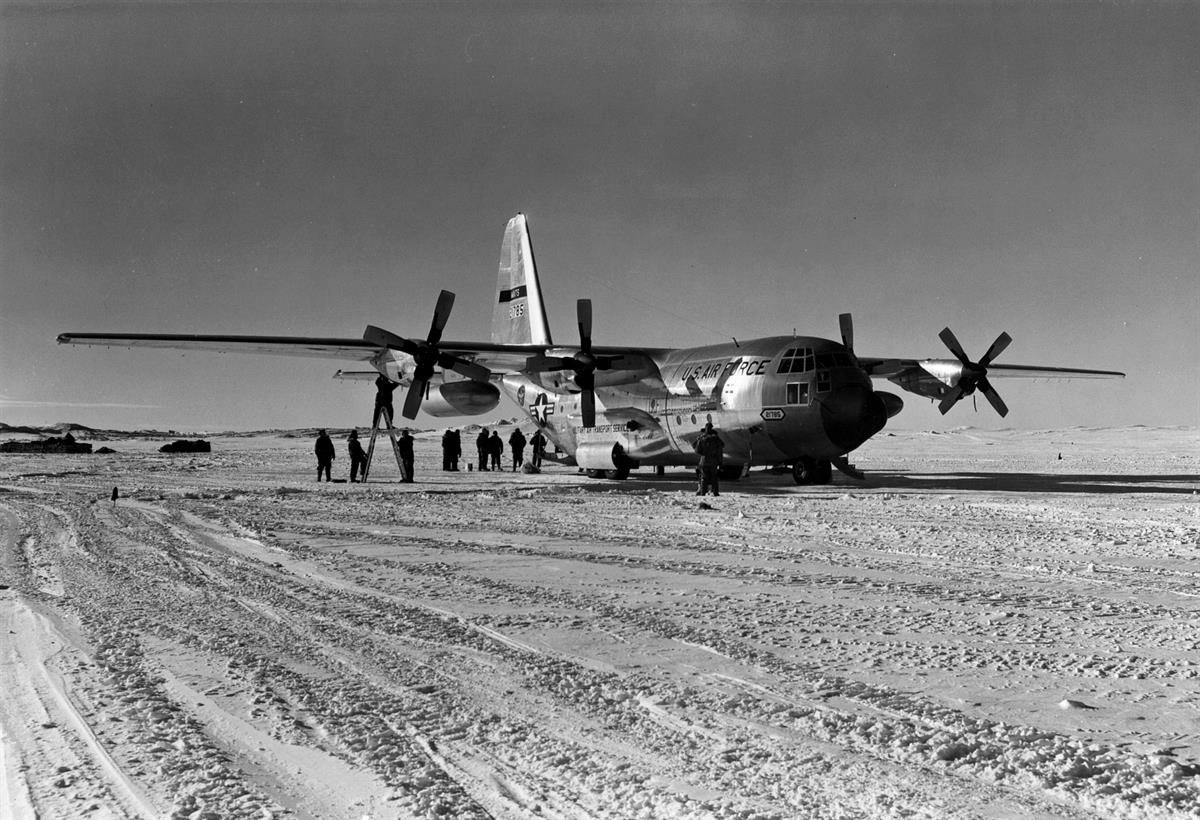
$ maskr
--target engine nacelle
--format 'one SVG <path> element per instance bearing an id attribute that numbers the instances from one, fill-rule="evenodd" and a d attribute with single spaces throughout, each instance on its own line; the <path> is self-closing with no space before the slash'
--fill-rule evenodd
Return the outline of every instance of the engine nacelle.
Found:
<path id="1" fill-rule="evenodd" d="M 894 417 L 902 411 L 904 404 L 902 398 L 893 394 L 881 391 L 875 391 L 875 395 L 883 401 L 887 414 L 888 419 Z"/>
<path id="2" fill-rule="evenodd" d="M 499 405 L 501 394 L 495 384 L 466 380 L 447 383 L 429 385 L 428 395 L 421 405 L 421 410 L 433 417 L 445 417 L 469 415 L 477 415 L 489 412 Z"/>
<path id="3" fill-rule="evenodd" d="M 943 398 L 962 377 L 962 364 L 955 360 L 924 360 L 920 362 L 921 371 L 909 371 L 900 376 L 889 377 L 888 380 L 907 391 L 931 398 Z"/>
<path id="4" fill-rule="evenodd" d="M 610 470 L 634 467 L 638 465 L 626 456 L 624 449 L 620 443 L 611 441 L 590 441 L 579 444 L 576 449 L 574 457 L 577 464 L 580 468 L 587 470 Z"/>

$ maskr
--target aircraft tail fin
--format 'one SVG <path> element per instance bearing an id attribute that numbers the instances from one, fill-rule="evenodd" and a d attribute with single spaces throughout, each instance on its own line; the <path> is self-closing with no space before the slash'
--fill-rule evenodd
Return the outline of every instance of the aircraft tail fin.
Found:
<path id="1" fill-rule="evenodd" d="M 493 313 L 492 342 L 499 344 L 532 344 L 550 346 L 552 342 L 525 216 L 517 213 L 508 223 L 504 235 L 498 274 L 497 297 Z"/>

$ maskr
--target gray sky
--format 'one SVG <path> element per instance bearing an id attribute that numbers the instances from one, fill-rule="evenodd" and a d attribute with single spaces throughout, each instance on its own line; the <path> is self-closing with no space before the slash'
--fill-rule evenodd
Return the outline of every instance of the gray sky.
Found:
<path id="1" fill-rule="evenodd" d="M 859 353 L 871 356 L 948 356 L 936 333 L 948 324 L 975 358 L 1004 330 L 1015 340 L 1000 362 L 1127 370 L 1124 382 L 996 382 L 1013 411 L 1005 421 L 966 400 L 944 419 L 928 401 L 907 393 L 896 427 L 1200 424 L 1200 3 L 482 3 L 383 4 L 0 4 L 0 421 L 193 430 L 368 424 L 373 387 L 334 381 L 329 361 L 57 346 L 58 332 L 105 331 L 359 336 L 368 323 L 423 337 L 440 288 L 459 294 L 445 338 L 487 340 L 503 224 L 518 210 L 528 215 L 555 339 L 573 341 L 575 298 L 594 299 L 596 344 L 692 345 L 792 332 L 838 338 L 837 313 L 854 312 Z"/>

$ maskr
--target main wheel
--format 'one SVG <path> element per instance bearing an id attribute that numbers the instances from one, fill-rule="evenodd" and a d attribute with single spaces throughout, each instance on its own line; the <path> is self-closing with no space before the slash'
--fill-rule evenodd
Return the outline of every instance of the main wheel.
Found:
<path id="1" fill-rule="evenodd" d="M 730 482 L 736 481 L 742 477 L 744 465 L 738 464 L 730 464 L 726 465 L 722 465 L 719 470 L 719 476 L 720 480 Z"/>
<path id="2" fill-rule="evenodd" d="M 604 471 L 604 477 L 611 480 L 627 480 L 630 471 L 629 468 L 617 468 Z"/>
<path id="3" fill-rule="evenodd" d="M 815 483 L 815 477 L 817 466 L 816 460 L 807 457 L 803 457 L 793 464 L 792 472 L 795 483 L 799 485 L 807 485 Z"/>
<path id="4" fill-rule="evenodd" d="M 830 484 L 832 477 L 832 465 L 830 461 L 826 460 L 821 460 L 816 462 L 813 477 L 813 483 L 823 485 Z"/>

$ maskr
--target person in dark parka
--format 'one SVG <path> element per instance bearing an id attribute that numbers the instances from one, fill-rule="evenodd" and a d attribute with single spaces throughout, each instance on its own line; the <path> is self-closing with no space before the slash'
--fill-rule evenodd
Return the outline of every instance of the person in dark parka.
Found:
<path id="1" fill-rule="evenodd" d="M 459 471 L 459 460 L 462 454 L 461 432 L 458 429 L 451 430 L 452 436 L 451 467 L 451 471 Z"/>
<path id="2" fill-rule="evenodd" d="M 540 429 L 534 433 L 529 442 L 532 449 L 531 460 L 534 467 L 540 469 L 545 450 L 546 438 Z"/>
<path id="3" fill-rule="evenodd" d="M 403 467 L 404 475 L 402 481 L 410 483 L 414 481 L 414 475 L 413 471 L 414 467 L 414 440 L 411 435 L 409 430 L 405 428 L 398 442 L 398 449 Z"/>
<path id="4" fill-rule="evenodd" d="M 487 443 L 490 459 L 491 469 L 498 471 L 502 471 L 502 464 L 501 464 L 504 446 L 503 441 L 499 438 L 498 431 L 493 431 Z"/>
<path id="5" fill-rule="evenodd" d="M 398 385 L 381 374 L 375 381 L 377 390 L 373 420 L 373 425 L 378 426 L 381 411 L 386 410 L 389 423 L 394 422 L 393 394 Z"/>
<path id="6" fill-rule="evenodd" d="M 525 436 L 519 428 L 515 428 L 509 438 L 509 444 L 511 449 L 513 461 L 512 471 L 518 471 L 524 462 L 524 449 L 527 442 Z"/>
<path id="7" fill-rule="evenodd" d="M 713 496 L 719 496 L 719 473 L 722 461 L 724 444 L 714 429 L 710 421 L 705 426 L 704 431 L 694 444 L 693 448 L 700 456 L 698 471 L 699 477 L 699 487 L 696 495 L 704 496 L 711 486 Z"/>
<path id="8" fill-rule="evenodd" d="M 478 455 L 478 464 L 480 472 L 488 470 L 489 457 L 490 449 L 488 432 L 486 427 L 480 429 L 481 430 L 476 440 Z"/>
<path id="9" fill-rule="evenodd" d="M 349 434 L 347 444 L 350 461 L 350 473 L 349 482 L 357 483 L 360 472 L 365 481 L 366 469 L 366 454 L 358 438 L 357 430 L 352 430 Z"/>
<path id="10" fill-rule="evenodd" d="M 454 468 L 452 466 L 454 446 L 454 431 L 448 428 L 443 434 L 441 443 L 442 449 L 442 471 L 450 471 Z"/>
<path id="11" fill-rule="evenodd" d="M 318 434 L 314 449 L 318 464 L 317 479 L 319 484 L 323 473 L 327 482 L 331 480 L 331 469 L 332 463 L 335 458 L 335 451 L 334 446 L 325 429 L 321 429 Z"/>

